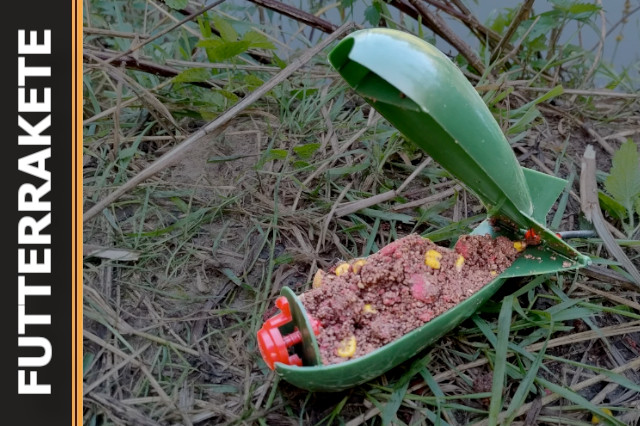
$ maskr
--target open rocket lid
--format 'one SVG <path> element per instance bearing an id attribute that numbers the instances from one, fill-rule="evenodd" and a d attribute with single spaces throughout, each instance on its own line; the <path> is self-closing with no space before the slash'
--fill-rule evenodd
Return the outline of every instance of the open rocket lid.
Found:
<path id="1" fill-rule="evenodd" d="M 500 127 L 480 96 L 455 64 L 434 46 L 416 36 L 393 29 L 377 28 L 356 31 L 343 39 L 329 54 L 329 61 L 351 87 L 406 137 L 421 148 L 479 198 L 487 210 L 489 216 L 516 228 L 534 230 L 548 247 L 582 265 L 589 264 L 589 259 L 567 244 L 546 227 L 546 215 L 566 185 L 565 180 L 520 166 Z"/>

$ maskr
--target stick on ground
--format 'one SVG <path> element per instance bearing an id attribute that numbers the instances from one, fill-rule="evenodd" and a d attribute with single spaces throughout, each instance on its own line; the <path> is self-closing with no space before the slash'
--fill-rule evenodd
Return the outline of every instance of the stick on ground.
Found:
<path id="1" fill-rule="evenodd" d="M 620 247 L 615 241 L 612 235 L 606 227 L 604 218 L 601 211 L 598 199 L 598 193 L 596 181 L 596 176 L 595 151 L 591 145 L 587 145 L 582 161 L 580 179 L 580 190 L 581 208 L 587 220 L 591 222 L 602 240 L 609 253 L 615 257 L 621 265 L 631 276 L 639 288 L 640 286 L 640 274 L 631 261 Z"/>
<path id="2" fill-rule="evenodd" d="M 166 153 L 138 174 L 90 208 L 83 216 L 83 222 L 87 222 L 122 195 L 128 191 L 181 158 L 195 142 L 206 136 L 211 134 L 227 124 L 240 113 L 300 68 L 331 43 L 354 27 L 354 23 L 350 22 L 343 25 L 324 40 L 294 60 L 285 68 L 249 95 L 240 101 L 224 113 L 201 128 L 186 139 L 182 143 Z"/>

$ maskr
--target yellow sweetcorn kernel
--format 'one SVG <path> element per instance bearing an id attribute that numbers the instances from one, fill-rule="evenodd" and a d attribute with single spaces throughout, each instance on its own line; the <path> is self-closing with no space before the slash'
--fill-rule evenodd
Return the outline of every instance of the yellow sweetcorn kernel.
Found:
<path id="1" fill-rule="evenodd" d="M 366 264 L 366 261 L 363 259 L 358 259 L 352 264 L 352 268 L 354 273 L 357 274 L 359 273 L 361 268 Z"/>
<path id="2" fill-rule="evenodd" d="M 440 259 L 442 258 L 442 254 L 435 250 L 432 249 L 427 251 L 425 257 L 431 257 L 439 260 Z"/>
<path id="3" fill-rule="evenodd" d="M 601 420 L 598 416 L 594 415 L 593 416 L 590 423 L 595 424 L 599 424 Z M 611 410 L 607 408 L 601 408 L 601 411 L 606 414 L 612 416 L 613 414 Z"/>
<path id="4" fill-rule="evenodd" d="M 365 304 L 362 312 L 366 314 L 371 313 L 377 313 L 377 310 L 374 309 L 371 304 Z"/>
<path id="5" fill-rule="evenodd" d="M 434 269 L 440 269 L 440 261 L 434 258 L 428 258 L 425 260 L 425 264 L 431 268 Z"/>
<path id="6" fill-rule="evenodd" d="M 355 354 L 357 345 L 355 336 L 353 335 L 341 341 L 338 347 L 337 352 L 338 356 L 345 358 L 351 357 Z"/>
<path id="7" fill-rule="evenodd" d="M 335 272 L 336 276 L 340 276 L 348 272 L 350 265 L 347 263 L 342 263 L 336 267 Z"/>
<path id="8" fill-rule="evenodd" d="M 425 264 L 433 269 L 439 269 L 440 267 L 440 262 L 439 260 L 443 257 L 442 256 L 438 251 L 434 250 L 428 250 L 425 255 Z"/>
<path id="9" fill-rule="evenodd" d="M 465 258 L 461 255 L 460 254 L 456 260 L 455 265 L 456 270 L 459 272 L 461 271 L 465 261 Z"/>
<path id="10" fill-rule="evenodd" d="M 513 243 L 514 248 L 519 252 L 522 252 L 526 247 L 526 243 L 523 241 L 517 241 Z"/>
<path id="11" fill-rule="evenodd" d="M 491 272 L 490 270 L 490 274 L 493 276 L 496 276 L 497 275 L 497 271 L 493 270 Z"/>
<path id="12" fill-rule="evenodd" d="M 312 284 L 312 288 L 317 288 L 321 287 L 322 283 L 322 280 L 324 276 L 324 272 L 323 271 L 319 269 L 314 276 Z"/>

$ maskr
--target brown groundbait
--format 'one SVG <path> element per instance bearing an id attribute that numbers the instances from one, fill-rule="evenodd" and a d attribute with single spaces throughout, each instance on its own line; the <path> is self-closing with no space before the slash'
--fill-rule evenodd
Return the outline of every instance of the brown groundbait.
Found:
<path id="1" fill-rule="evenodd" d="M 438 246 L 431 241 L 416 234 L 411 234 L 388 245 L 369 257 L 339 264 L 326 272 L 319 270 L 313 280 L 313 289 L 302 294 L 300 298 L 308 313 L 323 325 L 316 337 L 324 365 L 335 364 L 364 355 L 400 337 L 453 307 L 473 294 L 511 265 L 522 247 L 505 237 L 492 238 L 488 235 L 462 235 L 453 249 Z"/>

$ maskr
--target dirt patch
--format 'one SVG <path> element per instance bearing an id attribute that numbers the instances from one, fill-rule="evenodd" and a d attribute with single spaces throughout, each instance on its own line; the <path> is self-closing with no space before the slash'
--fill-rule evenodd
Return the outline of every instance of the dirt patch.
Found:
<path id="1" fill-rule="evenodd" d="M 339 363 L 362 356 L 398 338 L 448 310 L 473 294 L 511 265 L 518 254 L 513 242 L 505 237 L 492 238 L 488 235 L 462 236 L 453 249 L 438 246 L 431 241 L 416 234 L 411 234 L 392 243 L 365 259 L 358 259 L 336 265 L 326 272 L 319 270 L 314 279 L 313 288 L 299 297 L 310 315 L 321 323 L 322 327 L 317 338 L 324 365 Z"/>
<path id="2" fill-rule="evenodd" d="M 204 202 L 215 201 L 238 194 L 242 187 L 241 182 L 247 186 L 255 180 L 255 174 L 254 169 L 258 160 L 261 147 L 262 132 L 248 123 L 237 122 L 234 126 L 229 126 L 223 134 L 215 138 L 204 138 L 194 144 L 171 169 L 171 175 L 166 178 L 174 184 L 183 188 L 191 188 L 193 195 Z"/>

